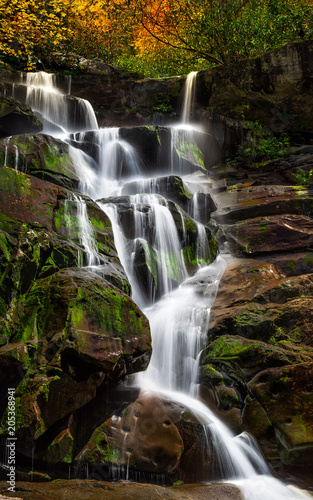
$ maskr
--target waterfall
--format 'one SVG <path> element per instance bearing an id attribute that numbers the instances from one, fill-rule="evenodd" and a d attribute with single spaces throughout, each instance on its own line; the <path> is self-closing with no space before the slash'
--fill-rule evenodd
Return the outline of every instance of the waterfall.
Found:
<path id="1" fill-rule="evenodd" d="M 162 196 L 153 194 L 137 194 L 129 197 L 134 216 L 134 237 L 126 243 L 126 239 L 117 235 L 121 232 L 118 221 L 118 213 L 112 214 L 114 210 L 114 204 L 110 203 L 107 211 L 105 204 L 99 204 L 111 219 L 113 224 L 115 238 L 119 243 L 119 248 L 124 245 L 126 250 L 122 250 L 122 263 L 131 282 L 133 289 L 133 299 L 141 308 L 154 302 L 156 298 L 167 294 L 188 276 L 185 266 L 181 245 L 173 217 L 168 207 L 167 201 Z M 149 270 L 148 282 L 141 283 L 140 275 L 136 271 L 136 263 L 143 253 Z"/>
<path id="2" fill-rule="evenodd" d="M 184 96 L 181 114 L 181 120 L 183 124 L 190 123 L 191 114 L 194 109 L 196 92 L 196 87 L 195 83 L 196 83 L 197 72 L 190 72 L 187 76 L 185 83 Z"/>
<path id="3" fill-rule="evenodd" d="M 194 276 L 188 276 L 182 256 L 182 248 L 174 221 L 166 200 L 155 193 L 156 181 L 149 179 L 140 191 L 150 191 L 130 196 L 128 201 L 134 215 L 134 232 L 132 236 L 126 234 L 129 228 L 122 224 L 121 207 L 126 200 L 118 197 L 127 178 L 134 179 L 140 172 L 140 160 L 133 147 L 119 138 L 118 129 L 112 128 L 99 130 L 90 106 L 85 101 L 78 115 L 79 120 L 74 136 L 68 133 L 73 131 L 73 126 L 66 116 L 65 96 L 56 90 L 54 76 L 42 73 L 27 75 L 27 102 L 46 119 L 45 130 L 51 125 L 50 133 L 68 132 L 66 142 L 72 144 L 70 151 L 75 161 L 81 181 L 80 187 L 83 193 L 95 199 L 105 197 L 98 204 L 111 219 L 117 251 L 127 274 L 133 290 L 133 298 L 143 310 L 150 322 L 152 337 L 152 358 L 146 371 L 138 374 L 134 383 L 144 391 L 154 391 L 191 409 L 203 424 L 208 440 L 213 443 L 218 475 L 223 480 L 238 484 L 247 500 L 278 500 L 311 498 L 306 494 L 273 478 L 253 439 L 244 433 L 238 436 L 233 435 L 212 411 L 197 399 L 197 376 L 199 356 L 205 344 L 211 309 L 215 299 L 220 280 L 227 265 L 227 258 L 219 255 L 213 263 L 206 267 L 205 228 L 198 221 L 198 259 L 200 268 Z M 86 209 L 86 205 L 82 197 L 74 195 L 72 200 L 77 206 L 79 241 L 87 257 L 87 266 L 98 266 L 100 261 L 94 239 L 93 231 Z M 182 126 L 189 122 L 194 100 L 196 73 L 187 76 L 182 114 Z M 199 153 L 189 144 L 190 136 L 176 134 L 175 146 L 185 158 Z M 135 267 L 136 259 L 144 255 L 149 276 L 143 287 Z M 198 215 L 196 196 L 194 202 L 194 213 Z M 85 119 L 79 115 L 86 112 Z"/>
<path id="4" fill-rule="evenodd" d="M 115 127 L 91 131 L 76 133 L 71 141 L 75 146 L 77 151 L 81 152 L 80 148 L 85 148 L 93 157 L 96 177 L 92 173 L 93 181 L 94 197 L 99 198 L 117 195 L 119 191 L 118 187 L 121 179 L 128 178 L 134 179 L 140 175 L 141 165 L 141 160 L 135 149 L 132 145 L 119 137 L 119 129 Z M 84 180 L 90 177 L 90 172 L 87 177 L 83 171 L 86 171 L 85 166 L 80 172 Z M 80 153 L 75 153 L 72 147 L 71 154 L 77 159 Z M 88 193 L 84 193 L 91 195 L 91 186 L 88 186 Z M 87 163 L 91 160 L 87 159 Z M 85 153 L 84 158 L 87 158 Z"/>
<path id="5" fill-rule="evenodd" d="M 79 264 L 81 267 L 88 266 L 88 267 L 99 266 L 103 260 L 99 254 L 97 246 L 93 227 L 88 217 L 86 202 L 82 197 L 72 193 L 71 198 L 65 201 L 65 208 L 66 220 L 68 220 L 68 230 L 72 238 L 73 239 L 77 239 L 80 244 L 83 248 L 83 255 L 79 254 Z M 73 203 L 76 208 L 77 228 L 72 220 L 71 214 L 71 210 Z"/>
<path id="6" fill-rule="evenodd" d="M 90 103 L 84 99 L 74 98 L 63 93 L 57 88 L 55 75 L 42 72 L 32 73 L 22 74 L 20 83 L 14 85 L 14 93 L 13 97 L 26 103 L 32 108 L 35 114 L 44 125 L 43 133 L 51 134 L 56 136 L 65 134 L 70 131 L 97 129 L 98 128 L 96 116 Z"/>
<path id="7" fill-rule="evenodd" d="M 169 391 L 181 391 L 187 394 L 193 393 L 197 376 L 196 363 L 199 354 L 204 346 L 209 323 L 210 311 L 214 301 L 220 279 L 226 266 L 225 260 L 219 256 L 215 262 L 208 267 L 201 270 L 202 273 L 210 274 L 210 279 L 205 294 L 200 298 L 191 282 L 197 278 L 188 278 L 182 281 L 181 285 L 170 294 L 165 296 L 151 308 L 144 310 L 150 321 L 151 329 L 153 333 L 152 342 L 152 357 L 148 368 L 145 372 L 138 375 L 138 383 L 146 389 L 151 388 L 158 392 Z"/>

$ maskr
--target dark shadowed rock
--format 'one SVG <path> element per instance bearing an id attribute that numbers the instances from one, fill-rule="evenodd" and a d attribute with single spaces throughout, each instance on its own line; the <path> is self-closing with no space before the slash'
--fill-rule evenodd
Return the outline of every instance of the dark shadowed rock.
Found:
<path id="1" fill-rule="evenodd" d="M 27 133 L 34 133 L 42 131 L 42 125 L 29 106 L 20 103 L 9 97 L 6 97 L 0 94 L 0 137 L 7 137 L 13 135 Z"/>

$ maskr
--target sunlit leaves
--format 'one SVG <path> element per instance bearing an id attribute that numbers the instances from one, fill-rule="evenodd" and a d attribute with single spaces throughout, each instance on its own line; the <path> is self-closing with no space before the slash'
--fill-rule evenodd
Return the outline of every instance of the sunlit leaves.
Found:
<path id="1" fill-rule="evenodd" d="M 0 56 L 10 56 L 31 69 L 40 57 L 54 51 L 75 52 L 88 58 L 98 57 L 108 63 L 125 66 L 152 76 L 186 73 L 191 70 L 202 69 L 211 64 L 224 64 L 259 55 L 289 42 L 312 36 L 313 30 L 313 0 L 89 0 L 0 0 Z"/>
<path id="2" fill-rule="evenodd" d="M 52 48 L 62 46 L 62 43 L 68 40 L 71 34 L 67 26 L 67 11 L 70 5 L 69 0 L 24 0 L 20 1 L 14 0 L 8 1 L 0 0 L 0 54 L 17 59 L 22 65 L 26 65 L 25 69 L 34 69 L 37 59 L 39 59 Z"/>

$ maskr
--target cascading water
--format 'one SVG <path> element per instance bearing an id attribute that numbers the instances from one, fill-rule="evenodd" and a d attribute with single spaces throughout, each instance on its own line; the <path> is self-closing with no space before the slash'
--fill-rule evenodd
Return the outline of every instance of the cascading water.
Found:
<path id="1" fill-rule="evenodd" d="M 119 138 L 119 129 L 115 127 L 96 130 L 92 132 L 81 132 L 75 134 L 72 142 L 77 148 L 86 146 L 86 149 L 94 148 L 94 159 L 96 167 L 96 182 L 93 182 L 94 194 L 96 198 L 112 196 L 118 194 L 118 185 L 121 178 L 135 178 L 140 175 L 140 168 L 141 162 L 136 150 L 126 141 Z M 71 154 L 76 154 L 73 150 Z"/>
<path id="2" fill-rule="evenodd" d="M 160 297 L 170 292 L 177 284 L 182 282 L 188 275 L 185 265 L 181 245 L 174 220 L 165 199 L 161 196 L 153 194 L 137 194 L 129 197 L 134 216 L 134 237 L 126 243 L 126 239 L 119 234 L 118 214 L 114 207 L 114 202 L 107 205 L 100 203 L 102 208 L 113 221 L 115 229 L 115 239 L 118 243 L 122 263 L 132 284 L 133 290 L 133 299 L 141 308 L 154 302 L 156 297 Z M 149 282 L 144 285 L 140 282 L 140 277 L 136 271 L 136 260 L 143 251 L 145 260 L 150 271 Z"/>
<path id="3" fill-rule="evenodd" d="M 89 220 L 87 213 L 87 209 L 86 202 L 79 196 L 73 193 L 72 194 L 72 199 L 66 201 L 65 206 L 65 212 L 69 211 L 69 205 L 75 204 L 76 208 L 76 213 L 78 224 L 77 232 L 80 241 L 79 242 L 83 248 L 83 255 L 79 255 L 79 261 L 81 267 L 85 266 L 91 267 L 96 266 L 100 266 L 102 259 L 98 252 L 97 246 L 95 240 L 93 227 Z M 71 224 L 69 229 L 71 230 Z"/>
<path id="4" fill-rule="evenodd" d="M 84 129 L 91 128 L 91 134 L 98 137 L 96 144 L 97 153 L 93 156 L 79 150 L 79 142 L 84 142 L 87 135 L 75 134 L 76 145 L 70 150 L 77 166 L 77 172 L 81 179 L 81 189 L 93 199 L 110 196 L 110 200 L 102 200 L 99 204 L 111 219 L 117 249 L 132 286 L 134 298 L 150 320 L 153 348 L 152 358 L 147 371 L 137 375 L 136 382 L 143 391 L 154 391 L 191 409 L 205 426 L 207 438 L 213 444 L 218 478 L 238 484 L 247 500 L 278 500 L 310 498 L 307 494 L 291 486 L 287 486 L 272 477 L 252 438 L 244 434 L 235 437 L 212 411 L 197 399 L 197 372 L 199 355 L 204 345 L 210 317 L 210 311 L 215 298 L 221 277 L 227 265 L 227 259 L 220 256 L 209 266 L 203 267 L 193 276 L 188 276 L 182 256 L 181 244 L 170 212 L 165 199 L 155 194 L 143 194 L 131 196 L 128 200 L 135 217 L 135 231 L 132 238 L 126 238 L 121 227 L 118 206 L 121 200 L 112 196 L 119 196 L 123 185 L 119 164 L 121 151 L 125 168 L 131 178 L 137 175 L 139 160 L 129 145 L 121 142 L 116 129 L 99 130 L 93 117 L 85 120 Z M 43 73 L 28 77 L 30 85 L 39 87 L 39 91 L 30 90 L 28 102 L 34 105 L 40 115 L 47 114 L 48 120 L 56 125 L 52 132 L 67 129 L 68 123 L 64 117 L 63 100 L 51 98 L 57 95 L 52 76 L 46 77 Z M 90 256 L 88 264 L 94 266 L 98 264 L 96 252 L 92 242 L 92 233 L 84 202 L 76 195 L 73 199 L 80 210 L 80 243 Z M 142 295 L 142 289 L 136 275 L 133 264 L 136 251 L 140 246 L 155 279 L 148 299 Z M 196 77 L 194 73 L 187 81 L 182 122 L 186 124 L 189 120 L 193 99 L 192 94 Z M 198 223 L 198 256 L 199 266 L 206 258 L 204 228 Z M 180 147 L 185 155 L 192 151 L 187 134 L 182 138 L 178 135 L 176 147 Z M 162 298 L 155 303 L 155 281 L 159 282 Z M 155 183 L 149 179 L 150 193 L 155 189 Z M 73 136 L 68 135 L 67 142 L 71 143 Z M 37 91 L 38 97 L 30 96 Z"/>
<path id="5" fill-rule="evenodd" d="M 90 103 L 84 99 L 72 98 L 56 89 L 56 78 L 54 74 L 50 74 L 43 72 L 37 73 L 32 73 L 22 74 L 20 83 L 14 85 L 13 92 L 13 97 L 26 103 L 31 107 L 44 126 L 43 133 L 55 135 L 62 135 L 70 131 L 87 130 L 98 128 L 97 121 L 92 107 Z"/>

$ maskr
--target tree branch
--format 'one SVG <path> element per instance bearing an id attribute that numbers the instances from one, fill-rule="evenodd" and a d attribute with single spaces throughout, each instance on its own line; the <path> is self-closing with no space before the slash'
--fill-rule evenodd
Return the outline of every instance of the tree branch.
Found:
<path id="1" fill-rule="evenodd" d="M 185 46 L 187 47 L 180 47 L 168 41 L 162 39 L 157 35 L 152 32 L 144 23 L 142 19 L 140 19 L 140 22 L 145 30 L 154 38 L 160 42 L 171 47 L 175 49 L 181 49 L 198 54 L 205 59 L 211 62 L 221 65 L 225 64 L 224 63 L 210 54 L 200 51 L 202 50 L 195 49 L 191 47 Z M 187 43 L 181 39 L 182 42 L 187 45 Z"/>

